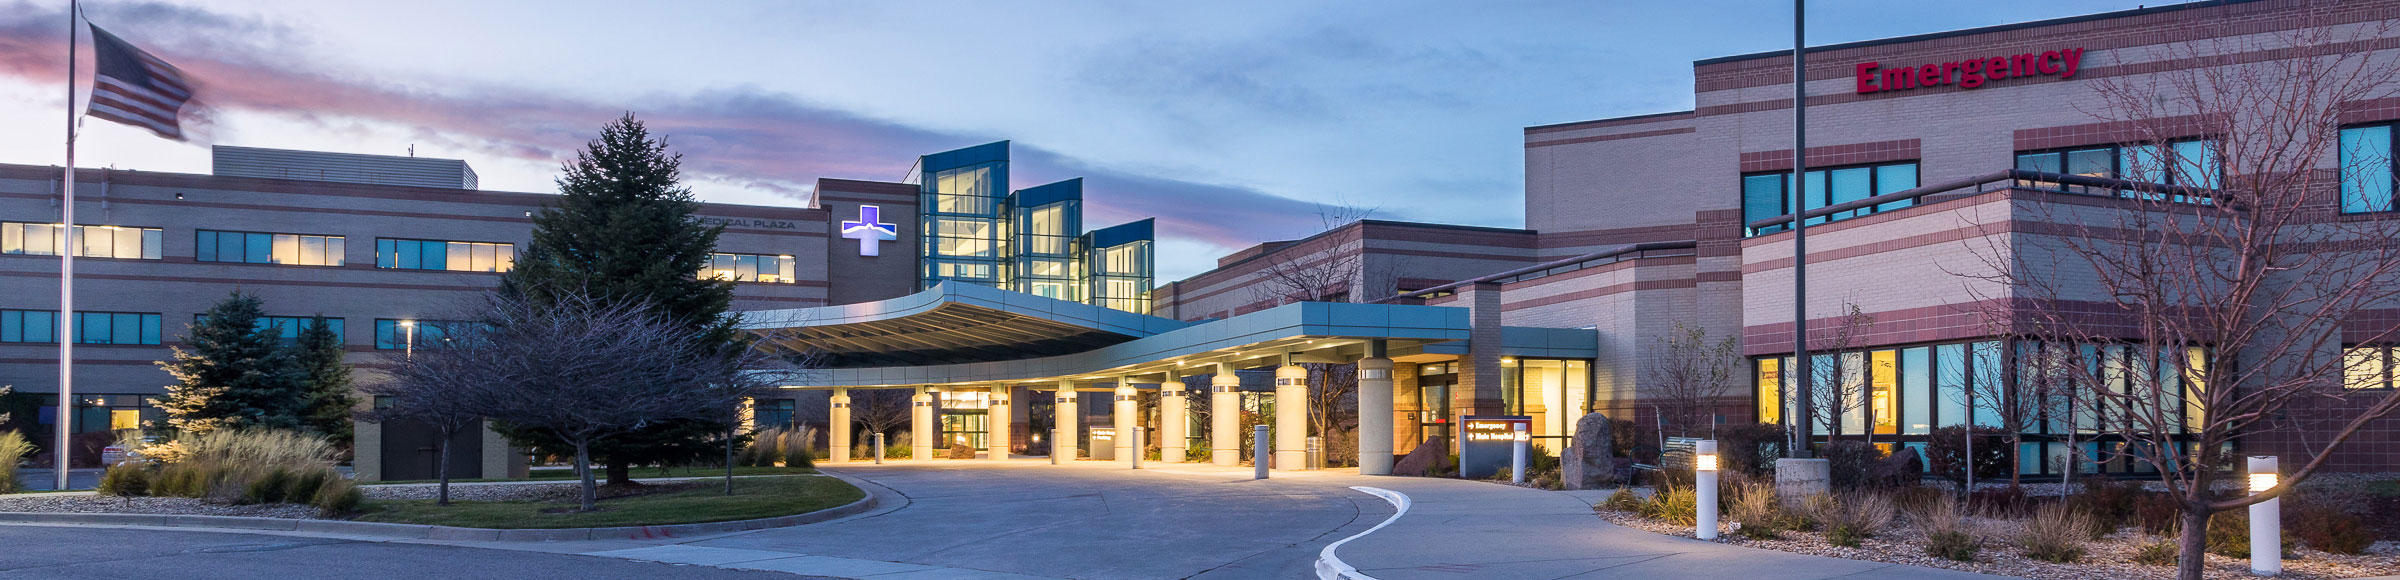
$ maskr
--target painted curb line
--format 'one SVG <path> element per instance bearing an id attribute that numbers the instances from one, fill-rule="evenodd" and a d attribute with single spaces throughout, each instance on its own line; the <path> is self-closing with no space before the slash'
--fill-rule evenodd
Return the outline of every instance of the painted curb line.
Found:
<path id="1" fill-rule="evenodd" d="M 1351 489 L 1384 499 L 1395 507 L 1395 513 L 1373 527 L 1329 544 L 1321 550 L 1315 566 L 1319 580 L 1375 580 L 1373 576 L 1366 575 L 1336 556 L 1336 549 L 1351 541 L 1371 534 L 1393 523 L 1407 513 L 1412 503 L 1411 498 L 1402 492 L 1365 486 L 1352 486 Z"/>
<path id="2" fill-rule="evenodd" d="M 590 528 L 524 529 L 496 529 L 371 522 L 228 516 L 95 513 L 0 512 L 0 524 L 40 524 L 193 528 L 232 531 L 277 531 L 334 534 L 401 539 L 519 542 L 633 539 L 659 539 L 738 532 L 803 525 L 852 516 L 872 510 L 881 503 L 879 493 L 847 480 L 862 491 L 862 498 L 844 505 L 801 514 L 757 519 L 686 524 Z"/>

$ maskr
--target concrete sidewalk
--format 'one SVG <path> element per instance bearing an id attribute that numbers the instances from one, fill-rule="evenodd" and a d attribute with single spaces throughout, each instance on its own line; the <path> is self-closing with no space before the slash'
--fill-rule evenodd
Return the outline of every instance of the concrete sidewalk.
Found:
<path id="1" fill-rule="evenodd" d="M 1844 578 L 1997 578 L 1950 570 L 1804 555 L 1665 536 L 1612 524 L 1596 516 L 1589 502 L 1570 493 L 1535 490 L 1485 482 L 1405 477 L 1360 477 L 1364 485 L 1401 492 L 1414 502 L 1409 511 L 1389 526 L 1341 546 L 1335 555 L 1364 574 L 1384 580 L 1484 578 L 1732 578 L 1746 580 Z"/>

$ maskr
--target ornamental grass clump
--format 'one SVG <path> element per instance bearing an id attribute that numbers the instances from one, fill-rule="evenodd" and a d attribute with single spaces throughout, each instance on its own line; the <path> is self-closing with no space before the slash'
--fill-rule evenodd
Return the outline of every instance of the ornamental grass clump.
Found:
<path id="1" fill-rule="evenodd" d="M 333 446 L 321 437 L 288 431 L 255 429 L 222 429 L 140 449 L 140 455 L 147 461 L 129 461 L 111 468 L 103 480 L 116 479 L 117 485 L 105 485 L 104 493 L 126 496 L 145 495 L 201 498 L 223 503 L 254 504 L 286 503 L 311 504 L 330 481 L 347 481 L 335 470 Z"/>
<path id="2" fill-rule="evenodd" d="M 1734 532 L 1746 538 L 1762 540 L 1779 538 L 1782 531 L 1790 527 L 1795 517 L 1785 510 L 1772 485 L 1764 482 L 1744 484 L 1734 489 L 1727 511 L 1729 518 L 1740 524 Z"/>
<path id="3" fill-rule="evenodd" d="M 1660 488 L 1646 501 L 1641 504 L 1637 511 L 1641 515 L 1646 518 L 1684 525 L 1693 525 L 1697 523 L 1697 499 L 1695 489 L 1687 487 Z"/>
<path id="4" fill-rule="evenodd" d="M 1964 511 L 1957 501 L 1947 498 L 1929 501 L 1910 513 L 1911 520 L 1926 537 L 1926 551 L 1928 555 L 1956 561 L 1969 562 L 1975 561 L 1983 543 L 1970 530 L 1964 516 Z"/>
<path id="5" fill-rule="evenodd" d="M 1836 508 L 1818 515 L 1826 532 L 1828 541 L 1836 546 L 1855 547 L 1862 545 L 1864 540 L 1880 532 L 1890 525 L 1897 515 L 1897 510 L 1893 502 L 1883 495 L 1869 492 L 1848 493 L 1836 501 Z"/>
<path id="6" fill-rule="evenodd" d="M 13 493 L 21 491 L 18 481 L 17 464 L 26 455 L 32 453 L 32 447 L 22 434 L 14 431 L 0 431 L 0 493 Z"/>
<path id="7" fill-rule="evenodd" d="M 1638 496 L 1628 487 L 1619 487 L 1601 503 L 1599 507 L 1610 510 L 1628 512 L 1635 512 L 1639 510 L 1644 500 Z"/>
<path id="8" fill-rule="evenodd" d="M 2017 543 L 2026 557 L 2053 563 L 2071 563 L 2079 560 L 2085 554 L 2085 543 L 2089 537 L 2090 518 L 2078 508 L 2061 503 L 2052 503 L 2036 508 L 2016 537 Z"/>

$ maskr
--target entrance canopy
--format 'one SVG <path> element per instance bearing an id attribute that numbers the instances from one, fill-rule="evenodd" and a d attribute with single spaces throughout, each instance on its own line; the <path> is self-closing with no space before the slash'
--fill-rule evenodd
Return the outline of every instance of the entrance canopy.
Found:
<path id="1" fill-rule="evenodd" d="M 1467 308 L 1391 304 L 1295 303 L 1223 319 L 1189 323 L 979 286 L 946 283 L 914 295 L 868 303 L 747 313 L 743 326 L 793 350 L 820 353 L 825 364 L 786 388 L 896 387 L 1118 379 L 1131 376 L 1153 381 L 1216 372 L 1220 365 L 1244 368 L 1299 362 L 1348 363 L 1365 356 L 1371 343 L 1381 341 L 1389 356 L 1460 351 L 1472 326 Z M 1589 329 L 1510 328 L 1501 334 L 1506 354 L 1590 358 L 1596 354 L 1596 335 Z"/>

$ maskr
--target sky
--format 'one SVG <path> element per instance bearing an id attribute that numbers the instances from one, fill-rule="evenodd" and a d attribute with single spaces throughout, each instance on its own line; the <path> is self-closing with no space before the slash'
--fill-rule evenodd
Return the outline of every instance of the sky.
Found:
<path id="1" fill-rule="evenodd" d="M 99 1 L 84 3 L 90 21 L 180 67 L 198 86 L 200 105 L 186 110 L 187 141 L 175 142 L 102 120 L 84 122 L 77 165 L 206 174 L 210 144 L 467 159 L 489 190 L 553 192 L 558 166 L 613 117 L 632 111 L 684 155 L 685 180 L 706 201 L 802 207 L 818 177 L 899 181 L 919 155 L 1004 139 L 1013 143 L 1013 188 L 1084 176 L 1088 227 L 1158 217 L 1161 283 L 1206 271 L 1218 256 L 1264 241 L 1298 238 L 1323 230 L 1326 208 L 1369 208 L 1374 218 L 1506 227 L 1523 226 L 1523 127 L 1691 108 L 1693 60 L 1789 48 L 1790 4 L 1712 0 L 1544 2 L 1295 1 L 1125 2 L 893 2 L 529 0 Z M 60 165 L 64 160 L 66 0 L 0 0 L 0 163 Z M 1820 1 L 1810 6 L 1810 45 L 1848 42 L 2135 8 L 2135 2 L 2084 0 L 1953 1 Z"/>

